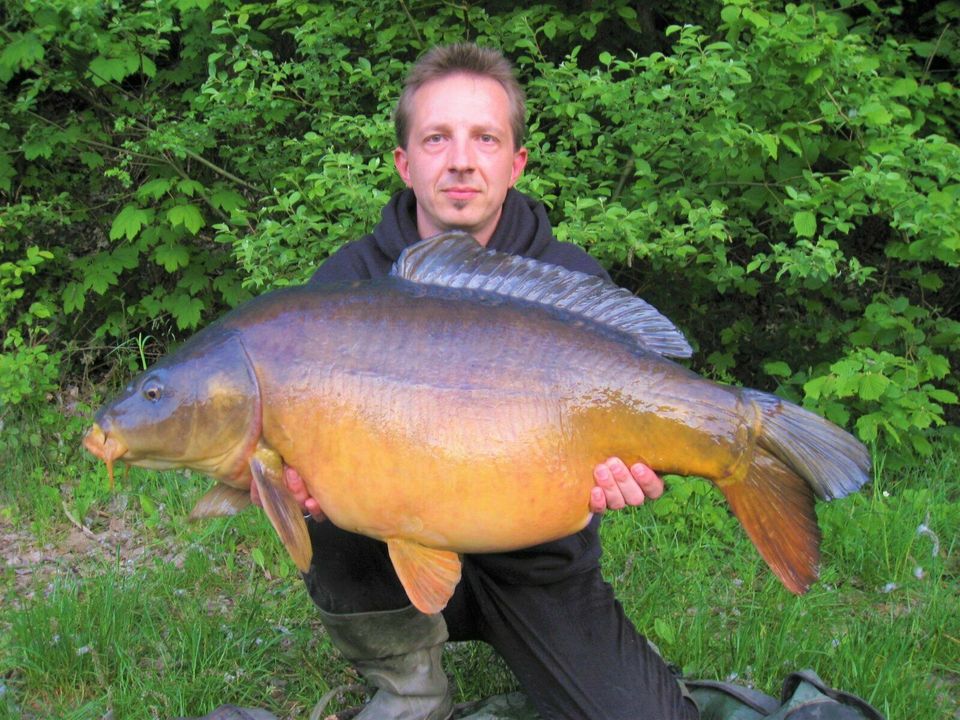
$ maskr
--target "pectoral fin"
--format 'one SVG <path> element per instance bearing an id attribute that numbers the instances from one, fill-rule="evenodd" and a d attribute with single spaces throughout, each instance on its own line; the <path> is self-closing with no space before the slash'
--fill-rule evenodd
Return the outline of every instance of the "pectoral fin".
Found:
<path id="1" fill-rule="evenodd" d="M 287 488 L 283 479 L 283 461 L 275 451 L 261 444 L 250 460 L 250 468 L 265 510 L 271 522 L 298 569 L 305 573 L 309 568 L 312 557 L 312 548 L 302 509 Z"/>
<path id="2" fill-rule="evenodd" d="M 459 555 L 453 552 L 429 548 L 418 543 L 400 539 L 392 539 L 387 541 L 390 557 L 399 578 L 412 604 L 423 613 L 430 614 L 438 613 L 445 607 L 461 577 L 461 563 Z"/>
<path id="3" fill-rule="evenodd" d="M 218 482 L 204 495 L 198 501 L 187 518 L 191 521 L 206 518 L 235 515 L 251 503 L 249 491 L 237 489 Z"/>

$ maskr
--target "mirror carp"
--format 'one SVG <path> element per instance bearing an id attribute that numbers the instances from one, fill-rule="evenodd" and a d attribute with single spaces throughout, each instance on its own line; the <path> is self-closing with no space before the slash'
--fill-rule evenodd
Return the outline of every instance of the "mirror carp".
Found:
<path id="1" fill-rule="evenodd" d="M 658 472 L 702 476 L 718 486 L 772 572 L 794 593 L 804 593 L 818 576 L 820 534 L 814 509 L 816 499 L 830 500 L 854 492 L 869 479 L 870 461 L 866 448 L 848 433 L 819 416 L 771 394 L 709 381 L 667 358 L 693 354 L 682 334 L 654 308 L 625 290 L 590 275 L 484 249 L 465 233 L 449 232 L 408 247 L 386 278 L 337 284 L 312 284 L 269 292 L 227 313 L 131 382 L 120 396 L 100 409 L 83 445 L 107 463 L 112 482 L 114 461 L 150 468 L 192 468 L 219 481 L 198 503 L 191 517 L 231 514 L 248 504 L 251 483 L 255 483 L 269 518 L 298 568 L 307 571 L 313 553 L 302 512 L 283 482 L 283 465 L 296 468 L 330 520 L 340 527 L 386 541 L 397 574 L 414 605 L 427 614 L 441 611 L 460 579 L 460 554 L 508 551 L 575 534 L 587 524 L 593 465 L 611 456 L 645 463 Z"/>

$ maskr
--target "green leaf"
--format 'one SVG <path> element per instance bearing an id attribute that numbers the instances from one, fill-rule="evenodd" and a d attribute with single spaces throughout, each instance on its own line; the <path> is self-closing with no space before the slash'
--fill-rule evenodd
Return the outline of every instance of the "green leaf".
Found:
<path id="1" fill-rule="evenodd" d="M 876 439 L 878 434 L 877 430 L 882 421 L 882 414 L 878 413 L 871 413 L 858 418 L 855 425 L 859 438 L 863 441 L 869 443 Z"/>
<path id="2" fill-rule="evenodd" d="M 733 5 L 725 5 L 721 11 L 721 19 L 726 23 L 732 23 L 740 17 L 741 12 L 739 8 Z"/>
<path id="3" fill-rule="evenodd" d="M 175 293 L 168 297 L 164 304 L 174 318 L 177 324 L 179 329 L 191 329 L 197 326 L 199 323 L 204 304 L 201 300 L 183 292 Z"/>
<path id="4" fill-rule="evenodd" d="M 790 377 L 792 373 L 790 366 L 786 363 L 781 361 L 767 362 L 762 366 L 765 372 L 770 375 L 780 377 Z"/>
<path id="5" fill-rule="evenodd" d="M 806 396 L 814 400 L 818 400 L 823 393 L 825 384 L 826 384 L 829 378 L 828 376 L 822 376 L 813 378 L 805 383 L 803 387 Z"/>
<path id="6" fill-rule="evenodd" d="M 860 382 L 858 394 L 862 400 L 876 400 L 881 397 L 891 381 L 886 377 L 878 373 L 870 373 L 863 376 Z"/>
<path id="7" fill-rule="evenodd" d="M 30 69 L 35 63 L 44 60 L 44 47 L 34 33 L 25 33 L 7 43 L 0 55 L 0 82 L 8 82 L 17 71 Z"/>
<path id="8" fill-rule="evenodd" d="M 126 65 L 122 59 L 99 56 L 91 61 L 89 67 L 93 82 L 97 86 L 101 86 L 112 82 L 116 82 L 123 79 L 127 76 Z"/>
<path id="9" fill-rule="evenodd" d="M 202 194 L 205 188 L 203 184 L 191 179 L 184 179 L 178 182 L 177 187 L 178 191 L 189 197 L 193 197 L 196 194 Z"/>
<path id="10" fill-rule="evenodd" d="M 817 228 L 816 217 L 812 212 L 806 211 L 797 211 L 793 217 L 793 224 L 797 234 L 800 237 L 811 237 L 815 235 Z"/>
<path id="11" fill-rule="evenodd" d="M 958 396 L 954 392 L 939 388 L 932 388 L 927 391 L 929 397 L 937 402 L 947 404 L 957 404 L 958 400 Z"/>
<path id="12" fill-rule="evenodd" d="M 103 166 L 104 162 L 103 156 L 98 153 L 89 151 L 85 151 L 78 154 L 81 160 L 88 169 L 95 169 Z"/>
<path id="13" fill-rule="evenodd" d="M 39 157 L 50 158 L 52 154 L 53 147 L 48 138 L 41 138 L 25 142 L 22 146 L 25 160 L 34 160 Z"/>
<path id="14" fill-rule="evenodd" d="M 862 106 L 859 110 L 859 115 L 865 118 L 868 125 L 877 127 L 889 125 L 893 119 L 892 115 L 883 104 L 876 102 L 870 102 Z"/>
<path id="15" fill-rule="evenodd" d="M 133 240 L 143 227 L 151 222 L 153 217 L 153 211 L 141 208 L 132 204 L 126 204 L 114 220 L 109 233 L 110 240 L 116 240 L 125 236 L 129 240 Z"/>
<path id="16" fill-rule="evenodd" d="M 175 227 L 182 224 L 190 232 L 195 235 L 205 224 L 203 217 L 199 209 L 193 204 L 177 205 L 167 211 L 167 217 L 171 225 Z"/>
<path id="17" fill-rule="evenodd" d="M 245 206 L 246 202 L 243 196 L 236 192 L 228 189 L 219 189 L 213 193 L 210 198 L 210 202 L 213 206 L 218 207 L 229 213 L 241 207 Z"/>
<path id="18" fill-rule="evenodd" d="M 672 645 L 676 639 L 676 634 L 672 625 L 662 618 L 658 617 L 654 621 L 654 629 L 658 637 L 667 646 Z"/>
<path id="19" fill-rule="evenodd" d="M 65 287 L 62 294 L 63 306 L 64 313 L 70 314 L 82 311 L 85 305 L 85 294 L 84 289 L 80 283 L 74 282 L 70 282 Z"/>
<path id="20" fill-rule="evenodd" d="M 762 29 L 769 27 L 769 21 L 766 17 L 755 11 L 749 8 L 744 8 L 742 11 L 743 17 L 757 28 Z"/>
<path id="21" fill-rule="evenodd" d="M 139 492 L 138 497 L 142 512 L 147 516 L 152 516 L 157 514 L 157 507 L 155 502 L 145 494 Z"/>
<path id="22" fill-rule="evenodd" d="M 896 97 L 912 96 L 918 87 L 917 81 L 910 77 L 901 78 L 894 81 L 888 91 L 889 95 Z"/>
<path id="23" fill-rule="evenodd" d="M 261 569 L 265 569 L 265 557 L 262 549 L 258 547 L 254 547 L 251 551 L 251 557 L 254 561 Z"/>
<path id="24" fill-rule="evenodd" d="M 173 184 L 174 180 L 170 178 L 155 178 L 142 185 L 137 191 L 138 197 L 142 199 L 151 198 L 155 200 L 160 198 L 169 191 Z"/>
<path id="25" fill-rule="evenodd" d="M 776 160 L 778 155 L 779 138 L 775 135 L 768 133 L 760 133 L 759 138 L 761 143 L 766 150 L 768 154 L 772 159 Z"/>
<path id="26" fill-rule="evenodd" d="M 153 257 L 154 261 L 163 266 L 167 272 L 173 272 L 179 268 L 185 267 L 189 264 L 190 256 L 189 251 L 181 245 L 169 242 L 157 247 L 154 252 Z"/>

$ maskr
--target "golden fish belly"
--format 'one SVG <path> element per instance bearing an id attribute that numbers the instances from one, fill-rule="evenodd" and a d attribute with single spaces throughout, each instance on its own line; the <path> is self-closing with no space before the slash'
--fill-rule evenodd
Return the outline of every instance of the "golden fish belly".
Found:
<path id="1" fill-rule="evenodd" d="M 589 519 L 588 498 L 593 483 L 590 460 L 573 456 L 560 419 L 562 409 L 556 402 L 539 396 L 480 398 L 462 389 L 427 387 L 386 390 L 383 382 L 364 378 L 337 382 L 344 404 L 321 416 L 314 432 L 300 431 L 281 451 L 288 463 L 297 468 L 331 519 L 343 528 L 384 539 L 399 538 L 415 540 L 428 546 L 465 552 L 487 552 L 524 547 L 571 534 L 582 528 Z"/>

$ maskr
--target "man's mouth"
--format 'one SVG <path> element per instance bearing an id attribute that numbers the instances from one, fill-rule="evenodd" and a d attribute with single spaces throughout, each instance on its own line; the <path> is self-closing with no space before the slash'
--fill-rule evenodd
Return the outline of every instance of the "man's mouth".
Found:
<path id="1" fill-rule="evenodd" d="M 458 186 L 445 188 L 442 191 L 448 198 L 454 201 L 460 201 L 469 200 L 477 196 L 481 192 L 477 188 Z"/>

